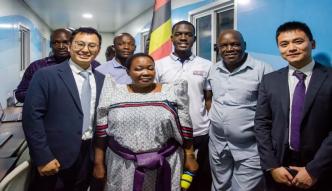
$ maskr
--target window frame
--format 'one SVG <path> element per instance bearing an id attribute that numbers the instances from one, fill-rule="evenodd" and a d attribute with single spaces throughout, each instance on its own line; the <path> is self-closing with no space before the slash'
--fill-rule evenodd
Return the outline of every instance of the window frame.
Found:
<path id="1" fill-rule="evenodd" d="M 211 60 L 214 64 L 217 60 L 217 56 L 214 50 L 214 45 L 217 41 L 218 36 L 217 31 L 217 14 L 226 11 L 234 9 L 234 19 L 233 28 L 236 29 L 237 27 L 237 18 L 236 14 L 237 10 L 236 1 L 238 0 L 220 0 L 215 2 L 214 2 L 207 5 L 191 11 L 189 13 L 189 21 L 194 24 L 196 30 L 198 29 L 196 25 L 196 20 L 199 18 L 209 15 L 211 15 Z M 193 46 L 194 53 L 197 55 L 198 49 L 196 41 Z M 198 31 L 196 31 L 197 35 Z"/>
<path id="2" fill-rule="evenodd" d="M 24 26 L 20 24 L 19 26 L 20 40 L 20 71 L 24 71 L 27 68 L 30 63 L 30 47 L 31 35 L 30 30 L 29 28 Z"/>
<path id="3" fill-rule="evenodd" d="M 141 31 L 140 36 L 141 34 L 140 41 L 141 39 L 140 43 L 141 49 L 140 47 L 141 51 L 141 52 L 147 53 L 148 53 L 148 49 L 147 52 L 146 51 L 145 49 L 146 45 L 146 39 L 149 38 L 150 30 L 143 30 L 145 31 Z"/>

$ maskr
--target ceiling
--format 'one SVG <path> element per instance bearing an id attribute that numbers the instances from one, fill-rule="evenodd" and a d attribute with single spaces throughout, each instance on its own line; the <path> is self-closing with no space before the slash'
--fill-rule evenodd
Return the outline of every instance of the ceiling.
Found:
<path id="1" fill-rule="evenodd" d="M 101 32 L 115 32 L 130 21 L 152 7 L 154 3 L 154 0 L 23 0 L 39 17 L 53 29 L 67 27 L 77 28 L 81 26 L 90 26 L 95 28 Z M 89 13 L 94 16 L 90 19 L 86 19 L 81 16 L 85 13 Z"/>

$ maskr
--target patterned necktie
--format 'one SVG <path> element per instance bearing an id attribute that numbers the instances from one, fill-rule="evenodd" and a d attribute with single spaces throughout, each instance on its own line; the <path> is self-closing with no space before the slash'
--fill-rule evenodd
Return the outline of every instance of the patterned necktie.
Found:
<path id="1" fill-rule="evenodd" d="M 298 78 L 298 82 L 295 88 L 293 96 L 291 116 L 291 131 L 290 144 L 291 148 L 295 151 L 299 151 L 300 149 L 300 129 L 301 117 L 303 110 L 304 103 L 305 97 L 305 90 L 306 92 L 305 81 L 306 75 L 303 73 L 299 71 L 294 71 L 293 75 Z"/>
<path id="2" fill-rule="evenodd" d="M 81 93 L 81 104 L 84 116 L 83 121 L 83 126 L 82 133 L 83 133 L 87 130 L 88 130 L 90 123 L 90 113 L 91 95 L 91 88 L 89 78 L 90 73 L 86 71 L 83 71 L 79 73 L 84 79 L 84 80 Z"/>

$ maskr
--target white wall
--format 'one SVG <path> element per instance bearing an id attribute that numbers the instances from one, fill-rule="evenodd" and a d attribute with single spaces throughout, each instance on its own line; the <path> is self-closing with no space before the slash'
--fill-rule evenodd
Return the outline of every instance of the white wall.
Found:
<path id="1" fill-rule="evenodd" d="M 49 26 L 38 17 L 35 13 L 31 11 L 30 7 L 27 6 L 23 1 L 24 0 L 0 0 L 0 16 L 15 15 L 21 15 L 27 18 L 33 22 L 41 33 L 42 33 L 45 38 L 49 39 L 49 38 L 51 31 Z"/>
<path id="2" fill-rule="evenodd" d="M 115 34 L 119 34 L 123 32 L 125 32 L 129 33 L 134 36 L 138 33 L 145 29 L 146 28 L 144 28 L 146 24 L 151 22 L 153 13 L 153 8 L 151 7 L 142 14 L 138 16 L 133 20 L 128 23 L 126 23 L 123 27 L 118 30 L 117 30 Z"/>
<path id="3" fill-rule="evenodd" d="M 100 33 L 102 37 L 102 42 L 101 49 L 97 57 L 96 56 L 96 60 L 102 64 L 106 63 L 105 53 L 106 49 L 108 46 L 113 44 L 114 33 L 110 33 L 102 32 L 104 33 Z"/>

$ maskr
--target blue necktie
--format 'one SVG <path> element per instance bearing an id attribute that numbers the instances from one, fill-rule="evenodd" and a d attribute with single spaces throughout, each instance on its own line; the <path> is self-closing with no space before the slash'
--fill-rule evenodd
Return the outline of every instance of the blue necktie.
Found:
<path id="1" fill-rule="evenodd" d="M 86 71 L 83 71 L 79 73 L 84 79 L 84 80 L 81 93 L 81 103 L 83 114 L 84 114 L 83 123 L 82 133 L 83 133 L 87 130 L 88 130 L 90 123 L 90 113 L 91 95 L 91 88 L 89 78 L 90 73 Z"/>
<path id="2" fill-rule="evenodd" d="M 298 82 L 295 88 L 293 96 L 291 116 L 291 129 L 290 144 L 291 148 L 295 151 L 299 151 L 300 149 L 300 129 L 301 117 L 303 110 L 304 103 L 305 97 L 305 90 L 306 92 L 305 81 L 306 75 L 303 73 L 299 71 L 294 71 L 293 75 L 298 78 Z"/>

